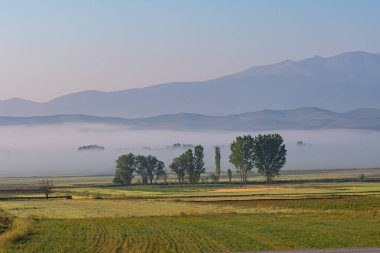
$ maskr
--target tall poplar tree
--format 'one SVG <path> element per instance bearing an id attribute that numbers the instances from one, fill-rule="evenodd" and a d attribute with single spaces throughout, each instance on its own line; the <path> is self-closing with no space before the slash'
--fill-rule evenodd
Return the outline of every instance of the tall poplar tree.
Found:
<path id="1" fill-rule="evenodd" d="M 217 181 L 219 181 L 221 172 L 221 158 L 220 149 L 217 145 L 217 147 L 215 147 L 215 170 L 217 177 Z"/>

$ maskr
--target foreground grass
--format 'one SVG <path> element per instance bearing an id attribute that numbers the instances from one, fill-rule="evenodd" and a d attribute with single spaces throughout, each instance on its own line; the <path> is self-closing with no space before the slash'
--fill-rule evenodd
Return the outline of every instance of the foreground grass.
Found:
<path id="1" fill-rule="evenodd" d="M 271 214 L 257 214 L 255 215 L 233 215 L 165 217 L 117 218 L 46 220 L 40 220 L 35 226 L 32 233 L 23 240 L 10 246 L 6 252 L 164 252 L 218 252 L 281 249 L 361 247 L 380 246 L 380 216 L 363 215 L 357 216 L 336 215 L 328 214 L 321 215 L 315 214 L 295 215 Z"/>
<path id="2" fill-rule="evenodd" d="M 0 235 L 0 249 L 2 249 L 6 248 L 11 245 L 18 242 L 25 237 L 31 232 L 33 225 L 34 221 L 31 219 L 15 218 L 12 222 L 12 224 L 8 230 L 1 234 Z"/>
<path id="3" fill-rule="evenodd" d="M 96 179 L 96 184 L 91 182 L 92 178 L 60 178 L 59 184 L 66 186 L 55 189 L 54 195 L 70 194 L 75 198 L 71 200 L 60 199 L 11 201 L 0 201 L 0 252 L 161 252 L 218 252 L 284 249 L 363 247 L 380 246 L 380 184 L 375 181 L 360 182 L 356 181 L 320 181 L 284 183 L 268 185 L 255 182 L 242 187 L 237 184 L 161 185 L 146 186 L 136 185 L 125 187 L 108 187 L 102 177 Z M 5 193 L 20 195 L 17 191 Z M 308 174 L 301 177 L 315 177 Z M 17 184 L 22 184 L 22 179 L 18 180 Z M 18 187 L 10 185 L 2 188 Z"/>
<path id="4" fill-rule="evenodd" d="M 21 217 L 33 214 L 35 221 L 34 225 L 18 232 L 2 247 L 5 252 L 147 252 L 217 252 L 285 249 L 363 247 L 380 246 L 380 196 L 346 196 L 334 198 L 309 199 L 225 200 L 220 201 L 182 202 L 170 200 L 84 200 L 22 201 L 14 202 L 21 206 L 9 210 L 14 215 Z M 28 218 L 23 218 L 19 221 L 28 221 Z M 116 212 L 122 217 L 114 217 Z M 42 213 L 37 208 L 37 202 Z"/>

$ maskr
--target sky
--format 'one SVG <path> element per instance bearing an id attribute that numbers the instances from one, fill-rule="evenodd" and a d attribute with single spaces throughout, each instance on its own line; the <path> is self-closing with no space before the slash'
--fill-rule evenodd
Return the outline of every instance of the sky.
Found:
<path id="1" fill-rule="evenodd" d="M 268 64 L 288 59 L 296 60 L 318 55 L 327 57 L 348 51 L 366 51 L 380 54 L 380 1 L 374 0 L 261 0 L 164 0 L 160 1 L 130 0 L 67 0 L 63 1 L 35 0 L 0 0 L 0 100 L 18 97 L 41 102 L 69 93 L 85 90 L 95 90 L 110 91 L 127 89 L 174 81 L 188 81 L 205 80 L 240 71 L 256 65 Z"/>

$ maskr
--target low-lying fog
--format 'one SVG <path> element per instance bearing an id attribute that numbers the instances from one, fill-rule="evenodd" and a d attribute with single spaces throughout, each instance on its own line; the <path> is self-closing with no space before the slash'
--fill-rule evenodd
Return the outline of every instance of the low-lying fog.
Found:
<path id="1" fill-rule="evenodd" d="M 0 176 L 32 176 L 80 174 L 112 174 L 114 170 L 114 162 L 119 155 L 131 152 L 137 154 L 152 154 L 165 162 L 167 168 L 173 158 L 186 150 L 186 148 L 167 148 L 175 143 L 194 144 L 202 144 L 205 148 L 206 170 L 214 170 L 214 146 L 221 145 L 223 169 L 234 168 L 228 161 L 229 145 L 237 135 L 249 134 L 256 135 L 258 132 L 230 132 L 212 131 L 194 132 L 172 131 L 140 131 L 132 130 L 122 127 L 99 125 L 58 125 L 52 126 L 0 127 Z M 280 133 L 284 138 L 288 152 L 286 169 L 315 169 L 380 167 L 380 132 L 359 130 L 321 130 L 305 131 L 287 130 L 285 131 L 269 131 Z M 78 147 L 92 144 L 104 146 L 106 150 L 100 151 L 77 151 Z M 305 145 L 297 145 L 297 141 L 302 141 Z"/>

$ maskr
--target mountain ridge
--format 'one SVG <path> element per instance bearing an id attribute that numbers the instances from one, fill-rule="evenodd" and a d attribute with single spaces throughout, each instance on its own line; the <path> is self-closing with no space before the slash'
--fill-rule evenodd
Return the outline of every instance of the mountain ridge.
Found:
<path id="1" fill-rule="evenodd" d="M 355 129 L 380 130 L 380 109 L 368 108 L 359 108 L 355 110 L 344 113 L 339 113 L 324 109 L 312 107 L 299 108 L 284 110 L 264 110 L 224 116 L 213 116 L 189 113 L 166 114 L 152 117 L 129 119 L 118 117 L 105 117 L 75 114 L 25 117 L 16 117 L 0 116 L 0 126 L 11 126 L 54 125 L 75 123 L 117 125 L 125 126 L 137 130 L 208 130 L 241 131 L 276 130 L 293 129 L 333 129 L 342 128 Z"/>
<path id="2" fill-rule="evenodd" d="M 163 114 L 173 114 L 183 112 L 211 115 L 223 115 L 236 114 L 246 111 L 257 111 L 266 108 L 277 110 L 285 108 L 313 107 L 326 108 L 335 111 L 348 111 L 361 107 L 380 108 L 380 54 L 375 54 L 357 51 L 345 53 L 330 57 L 314 57 L 296 61 L 288 60 L 273 64 L 252 67 L 236 73 L 209 80 L 192 82 L 172 82 L 140 88 L 126 89 L 118 91 L 99 91 L 91 90 L 68 94 L 53 99 L 46 102 L 35 102 L 16 98 L 0 102 L 0 115 L 7 116 L 43 116 L 55 114 L 87 114 L 92 115 L 134 118 L 139 117 L 150 117 Z"/>

